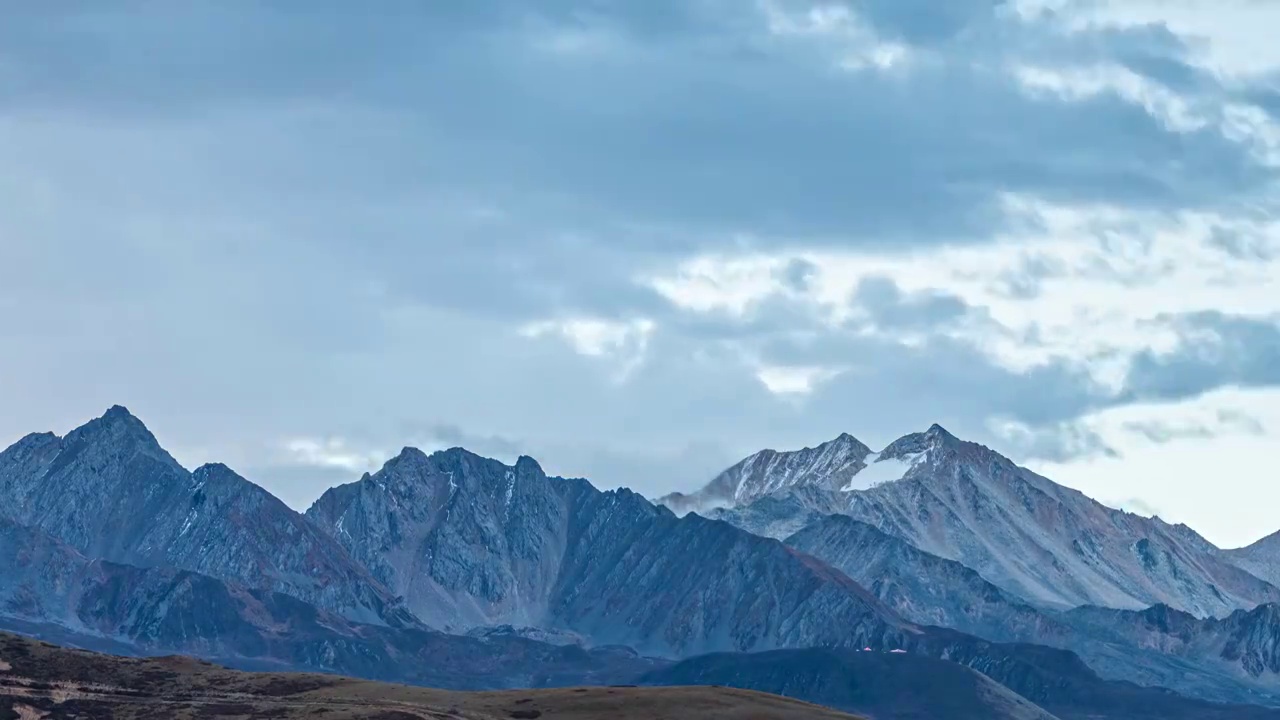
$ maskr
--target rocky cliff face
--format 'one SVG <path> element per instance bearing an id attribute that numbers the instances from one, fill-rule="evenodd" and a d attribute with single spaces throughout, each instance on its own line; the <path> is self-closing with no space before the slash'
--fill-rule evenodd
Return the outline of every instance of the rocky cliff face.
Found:
<path id="1" fill-rule="evenodd" d="M 375 474 L 326 492 L 307 512 L 308 517 L 326 530 L 381 581 L 405 599 L 410 610 L 435 627 L 457 630 L 491 624 L 535 625 L 547 618 L 549 598 L 560 568 L 574 504 L 592 490 L 585 481 L 548 479 L 534 460 L 522 457 L 513 467 L 457 449 L 428 455 L 409 447 Z"/>
<path id="2" fill-rule="evenodd" d="M 49 434 L 30 435 L 0 454 L 0 515 L 16 523 L 37 528 L 91 558 L 146 567 L 173 567 L 245 584 L 250 587 L 282 592 L 359 621 L 400 625 L 417 622 L 340 544 L 273 496 L 221 465 L 207 465 L 189 474 L 159 444 L 143 423 L 119 406 L 62 438 Z"/>
<path id="3" fill-rule="evenodd" d="M 1077 491 L 1062 487 L 1017 465 L 984 446 L 958 440 L 938 427 L 926 433 L 904 437 L 881 453 L 909 459 L 910 466 L 900 480 L 848 495 L 840 511 L 902 538 L 925 551 L 963 563 L 996 584 L 1035 604 L 1065 607 L 1087 604 L 1136 609 L 1162 602 L 1200 616 L 1215 615 L 1280 599 L 1280 590 L 1222 560 L 1206 541 L 1187 529 L 1106 507 Z"/>
<path id="4" fill-rule="evenodd" d="M 727 469 L 698 491 L 691 494 L 673 493 L 656 501 L 682 515 L 690 511 L 705 514 L 717 508 L 740 506 L 780 491 L 811 487 L 834 491 L 843 487 L 867 465 L 865 461 L 871 453 L 870 449 L 851 435 L 843 434 L 814 448 L 783 452 L 768 449 L 758 452 Z"/>
<path id="5" fill-rule="evenodd" d="M 470 689 L 623 682 L 659 664 L 625 649 L 562 647 L 505 633 L 491 633 L 479 638 L 455 636 L 413 628 L 359 624 L 280 593 L 246 587 L 185 570 L 155 567 L 143 568 L 87 558 L 72 547 L 38 530 L 0 519 L 0 627 L 52 640 L 117 653 L 157 654 L 180 653 L 210 658 L 232 667 L 318 671 L 460 689 Z"/>
<path id="6" fill-rule="evenodd" d="M 1221 702 L 1280 702 L 1280 678 L 1274 671 L 1275 628 L 1266 622 L 1268 604 L 1251 611 L 1238 611 L 1226 620 L 1202 620 L 1163 605 L 1140 611 L 1082 608 L 1063 613 L 1038 609 L 1017 600 L 957 562 L 933 556 L 847 516 L 833 515 L 820 518 L 786 540 L 787 544 L 818 557 L 849 574 L 905 618 L 918 623 L 949 627 L 998 641 L 1030 643 L 1072 650 L 1106 678 L 1153 686 L 1175 687 L 1194 696 Z"/>
<path id="7" fill-rule="evenodd" d="M 903 617 L 920 624 L 944 626 L 998 641 L 1033 641 L 1062 647 L 1071 630 L 1051 614 L 1036 609 L 982 578 L 978 573 L 957 562 L 926 553 L 907 542 L 847 516 L 829 515 L 815 520 L 785 540 L 785 544 L 825 561 L 860 583 Z"/>
<path id="8" fill-rule="evenodd" d="M 1178 688 L 1204 697 L 1277 703 L 1275 617 L 1269 606 L 1208 621 L 1171 610 L 1058 612 L 1051 607 L 1099 596 L 1125 607 L 1147 597 L 1173 597 L 1199 612 L 1250 604 L 1277 591 L 1190 530 L 1111 510 L 1014 465 L 986 448 L 957 440 L 936 426 L 870 454 L 847 435 L 805 455 L 741 468 L 722 485 L 752 502 L 710 512 L 732 522 L 674 513 L 627 490 L 600 492 L 584 480 L 548 477 L 530 457 L 509 466 L 456 448 L 430 455 L 408 448 L 376 473 L 325 493 L 303 518 L 221 464 L 186 473 L 128 411 L 118 408 L 64 437 L 31 435 L 0 454 L 0 620 L 135 650 L 191 652 L 244 666 L 318 669 L 454 687 L 584 681 L 636 665 L 636 653 L 680 657 L 711 651 L 759 651 L 802 647 L 898 649 L 969 666 L 1052 711 L 1068 691 L 1092 694 L 1092 711 L 1160 708 L 1157 695 L 1132 693 L 1091 673 Z M 422 623 L 470 634 L 459 639 L 422 629 Z M 925 624 L 949 624 L 985 638 Z"/>
<path id="9" fill-rule="evenodd" d="M 540 626 L 579 633 L 599 643 L 627 644 L 645 652 L 676 656 L 713 650 L 751 650 L 802 644 L 857 645 L 872 637 L 910 631 L 907 625 L 846 576 L 777 542 L 695 516 L 681 518 L 627 490 L 600 492 L 582 480 L 547 477 L 533 459 L 521 458 L 513 467 L 457 449 L 427 455 L 409 448 L 375 474 L 325 493 L 307 513 L 406 601 L 408 607 L 433 626 L 454 629 L 501 624 Z"/>
<path id="10" fill-rule="evenodd" d="M 1140 654 L 1180 661 L 1175 667 L 1196 669 L 1191 679 L 1202 684 L 1211 678 L 1234 680 L 1275 704 L 1280 696 L 1280 605 L 1264 604 L 1250 610 L 1237 611 L 1226 617 L 1202 619 L 1161 604 L 1138 612 L 1092 607 L 1078 608 L 1067 613 L 1063 618 L 1096 643 L 1109 643 L 1128 658 Z M 1097 665 L 1110 673 L 1124 660 L 1098 652 Z M 1172 684 L 1166 669 L 1162 684 Z"/>
<path id="11" fill-rule="evenodd" d="M 930 554 L 961 563 L 1015 597 L 1041 607 L 1063 609 L 1085 604 L 1136 610 L 1161 602 L 1200 616 L 1225 615 L 1237 609 L 1280 600 L 1280 589 L 1248 572 L 1188 528 L 1112 509 L 1018 466 L 988 448 L 957 439 L 936 425 L 926 432 L 907 435 L 867 458 L 866 466 L 834 490 L 812 481 L 802 489 L 783 490 L 744 505 L 716 510 L 711 515 L 770 536 L 785 537 L 825 514 L 838 513 L 853 517 Z"/>

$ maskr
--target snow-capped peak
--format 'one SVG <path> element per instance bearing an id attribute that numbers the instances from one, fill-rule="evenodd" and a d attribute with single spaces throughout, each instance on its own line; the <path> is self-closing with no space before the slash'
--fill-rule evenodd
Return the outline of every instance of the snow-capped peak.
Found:
<path id="1" fill-rule="evenodd" d="M 680 515 L 690 511 L 705 512 L 712 509 L 740 505 L 784 489 L 813 486 L 828 490 L 837 490 L 865 466 L 865 460 L 871 453 L 871 449 L 848 433 L 842 434 L 813 448 L 807 447 L 793 451 L 762 450 L 748 457 L 721 473 L 703 488 L 693 494 L 673 493 L 657 500 Z"/>
<path id="2" fill-rule="evenodd" d="M 701 489 L 691 494 L 673 493 L 656 500 L 679 514 L 691 511 L 703 512 L 746 505 L 761 497 L 789 489 L 802 488 L 835 491 L 863 490 L 904 478 L 914 467 L 930 459 L 934 450 L 959 446 L 961 442 L 936 422 L 925 431 L 902 436 L 877 454 L 847 432 L 815 447 L 783 452 L 767 449 L 751 455 L 723 472 Z"/>

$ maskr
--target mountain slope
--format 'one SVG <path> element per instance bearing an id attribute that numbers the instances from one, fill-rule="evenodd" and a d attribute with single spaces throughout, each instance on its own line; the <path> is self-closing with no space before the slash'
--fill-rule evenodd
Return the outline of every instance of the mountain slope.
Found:
<path id="1" fill-rule="evenodd" d="M 711 514 L 765 535 L 786 537 L 824 513 L 846 514 L 931 554 L 962 563 L 1002 589 L 1035 606 L 1064 609 L 1085 604 L 1135 610 L 1162 603 L 1202 616 L 1223 616 L 1235 610 L 1280 600 L 1280 589 L 1243 570 L 1191 529 L 1113 509 L 1020 467 L 986 447 L 957 439 L 936 424 L 925 432 L 905 436 L 865 459 L 866 466 L 850 479 L 840 475 L 842 491 L 811 477 L 802 488 L 785 490 L 744 505 L 715 511 Z"/>
<path id="2" fill-rule="evenodd" d="M 727 469 L 698 491 L 689 495 L 673 493 L 657 500 L 679 514 L 692 511 L 703 513 L 718 507 L 741 505 L 776 492 L 793 488 L 816 487 L 831 490 L 838 490 L 866 466 L 865 459 L 871 450 L 849 434 L 843 434 L 814 448 L 783 452 L 768 449 L 758 452 Z"/>
<path id="3" fill-rule="evenodd" d="M 7 594 L 0 608 L 0 626 L 80 646 L 142 653 L 173 652 L 193 653 L 242 669 L 333 671 L 367 678 L 462 689 L 623 682 L 666 665 L 618 648 L 558 647 L 502 633 L 486 633 L 483 639 L 404 628 L 355 624 L 282 594 L 248 589 L 186 571 L 156 568 L 145 569 L 86 559 L 79 552 L 39 531 L 9 524 L 0 535 L 1 580 Z M 1121 684 L 1102 682 L 1069 653 L 1034 646 L 992 644 L 959 633 L 933 630 L 902 635 L 918 673 L 933 673 L 928 657 L 949 657 L 1029 696 L 1057 698 L 1063 693 L 1084 692 L 1091 710 L 1130 707 L 1139 699 L 1154 700 L 1171 718 L 1219 716 L 1186 714 L 1185 709 L 1215 708 L 1160 691 L 1138 691 Z M 747 687 L 771 687 L 765 679 L 748 677 L 733 683 Z M 1278 717 L 1254 713 L 1226 717 Z M 700 520 L 740 535 L 723 524 Z M 38 604 L 27 602 L 32 596 L 44 600 Z"/>
<path id="4" fill-rule="evenodd" d="M 1242 705 L 1225 705 L 1189 700 L 1166 691 L 1103 681 L 1062 653 L 1030 648 L 1022 660 L 976 668 L 980 673 L 951 663 L 914 656 L 816 648 L 747 654 L 718 654 L 692 658 L 645 675 L 641 682 L 656 685 L 702 683 L 751 688 L 883 718 L 1003 719 L 1008 718 L 1078 720 L 1274 720 L 1280 717 L 1280 710 Z M 1015 694 L 988 679 L 994 673 L 1020 677 L 1027 691 Z M 913 698 L 921 701 L 919 708 L 912 705 Z"/>
<path id="5" fill-rule="evenodd" d="M 1112 710 L 1158 699 L 1174 710 L 1197 705 L 1169 693 L 1133 689 L 1101 680 L 1073 653 L 1034 645 L 993 643 L 968 634 L 908 623 L 851 578 L 823 562 L 780 543 L 695 514 L 681 518 L 627 490 L 599 492 L 584 480 L 549 479 L 529 457 L 509 466 L 456 449 L 430 455 L 408 449 L 377 473 L 325 494 L 304 519 L 279 512 L 273 497 L 218 465 L 186 475 L 127 411 L 115 410 L 65 437 L 30 436 L 0 455 L 0 492 L 7 533 L 0 533 L 0 615 L 6 625 L 60 638 L 141 652 L 171 649 L 217 658 L 245 667 L 316 669 L 456 687 L 471 683 L 552 684 L 607 677 L 656 664 L 633 652 L 599 645 L 622 642 L 661 655 L 810 646 L 896 648 L 924 658 L 945 658 L 979 671 L 1040 706 L 1067 687 L 1086 693 L 1094 709 Z M 271 588 L 274 583 L 350 612 L 353 593 L 324 594 L 315 590 L 343 584 L 327 558 L 352 564 L 365 587 L 391 587 L 434 624 L 477 629 L 473 637 L 446 636 L 399 622 L 399 627 L 358 623 Z M 584 638 L 598 648 L 550 645 L 520 636 Z M 807 499 L 845 496 L 815 484 L 791 489 Z M 136 566 L 93 556 L 94 552 L 143 561 Z M 203 562 L 221 578 L 179 567 Z M 498 621 L 533 630 L 493 630 Z"/>
<path id="6" fill-rule="evenodd" d="M 125 658 L 62 648 L 0 632 L 0 714 L 7 710 L 15 717 L 69 717 L 130 720 L 142 718 L 300 718 L 334 720 L 408 720 L 412 718 L 487 720 L 545 717 L 561 720 L 651 720 L 664 717 L 694 717 L 704 720 L 726 720 L 750 717 L 759 720 L 858 720 L 840 712 L 763 693 L 723 688 L 669 688 L 607 687 L 467 693 L 364 681 L 330 675 L 239 672 L 183 657 Z"/>
<path id="7" fill-rule="evenodd" d="M 849 576 L 809 555 L 695 513 L 680 518 L 626 490 L 599 492 L 584 481 L 545 477 L 534 461 L 524 457 L 511 467 L 457 448 L 429 455 L 408 448 L 379 472 L 325 494 L 307 514 L 345 543 L 421 616 L 440 626 L 465 627 L 510 622 L 583 637 L 591 642 L 624 644 L 652 654 L 679 658 L 702 652 L 814 647 L 902 649 L 921 656 L 950 659 L 982 672 L 1032 701 L 1064 683 L 1082 683 L 1106 702 L 1130 703 L 1129 691 L 1100 679 L 1072 652 L 1032 645 L 992 642 L 958 632 L 906 623 Z M 837 516 L 799 538 L 810 549 L 867 578 L 890 603 L 924 618 L 946 620 L 1008 638 L 1071 643 L 1075 628 L 1010 596 L 955 561 L 934 557 L 897 538 L 850 518 Z M 804 487 L 791 493 L 826 492 Z"/>
<path id="8" fill-rule="evenodd" d="M 1116 674 L 1119 668 L 1129 669 L 1146 663 L 1152 670 L 1152 681 L 1167 685 L 1175 678 L 1183 689 L 1211 699 L 1249 700 L 1280 707 L 1280 605 L 1266 604 L 1248 611 L 1240 610 L 1225 618 L 1202 619 L 1162 605 L 1135 612 L 1093 607 L 1077 608 L 1065 614 L 1062 620 L 1073 625 L 1081 636 L 1089 638 L 1092 646 L 1087 651 L 1092 663 L 1105 674 Z M 1222 689 L 1233 685 L 1239 689 L 1229 693 Z"/>
<path id="9" fill-rule="evenodd" d="M 378 472 L 324 494 L 308 512 L 425 620 L 438 627 L 454 629 L 505 623 L 577 632 L 600 642 L 632 645 L 643 652 L 676 656 L 715 650 L 754 650 L 805 644 L 862 644 L 873 638 L 915 631 L 854 582 L 825 565 L 769 540 L 694 515 L 683 519 L 627 490 L 600 492 L 585 481 L 547 477 L 533 459 L 523 457 L 512 467 L 457 448 L 428 455 L 408 448 Z"/>
<path id="10" fill-rule="evenodd" d="M 1057 720 L 1054 716 L 976 671 L 954 663 L 911 655 L 826 649 L 785 650 L 748 654 L 718 654 L 689 659 L 646 675 L 641 682 L 652 685 L 721 685 L 756 689 L 869 716 L 878 720 L 941 718 L 948 720 Z"/>
<path id="11" fill-rule="evenodd" d="M 903 538 L 923 550 L 962 562 L 993 582 L 1032 602 L 1062 606 L 1089 604 L 1136 609 L 1162 602 L 1198 615 L 1213 615 L 1280 599 L 1280 591 L 1217 557 L 1207 542 L 1187 529 L 1106 507 L 1079 492 L 1058 485 L 1015 464 L 984 446 L 961 441 L 937 427 L 926 433 L 904 437 L 888 447 L 880 456 L 908 459 L 911 464 L 901 480 L 849 495 L 843 512 Z"/>
<path id="12" fill-rule="evenodd" d="M 1177 688 L 1181 693 L 1218 702 L 1257 702 L 1280 706 L 1280 678 L 1276 669 L 1276 629 L 1268 621 L 1267 604 L 1252 611 L 1238 611 L 1225 620 L 1201 620 L 1162 605 L 1141 611 L 1082 608 L 1065 613 L 1040 610 L 1022 603 L 957 562 L 933 556 L 848 516 L 832 515 L 819 518 L 786 540 L 787 544 L 819 558 L 850 575 L 905 618 L 918 623 L 945 626 L 998 641 L 1032 643 L 1073 650 L 1104 677 L 1151 686 Z M 1158 637 L 1162 629 L 1173 637 Z M 1223 658 L 1240 654 L 1235 662 Z"/>
<path id="13" fill-rule="evenodd" d="M 322 671 L 463 689 L 537 686 L 592 682 L 620 682 L 655 664 L 627 650 L 555 646 L 509 635 L 492 634 L 482 639 L 448 635 L 414 628 L 356 624 L 284 594 L 248 588 L 185 570 L 137 567 L 87 558 L 71 547 L 38 530 L 0 520 L 0 627 L 86 647 L 135 654 L 182 653 L 211 658 L 236 667 Z"/>
<path id="14" fill-rule="evenodd" d="M 1280 586 L 1280 531 L 1243 548 L 1222 551 L 1223 556 L 1230 562 L 1252 574 L 1274 585 Z"/>
<path id="15" fill-rule="evenodd" d="M 220 465 L 207 465 L 190 474 L 162 449 L 141 421 L 119 406 L 61 438 L 49 433 L 28 436 L 0 454 L 0 517 L 43 530 L 90 557 L 145 567 L 176 567 L 246 584 L 251 587 L 283 592 L 360 621 L 403 625 L 417 622 L 338 543 L 269 493 Z"/>
<path id="16" fill-rule="evenodd" d="M 1070 629 L 1051 615 L 1030 606 L 985 580 L 976 572 L 959 563 L 929 554 L 899 538 L 888 535 L 865 523 L 843 515 L 828 515 L 816 519 L 785 540 L 786 544 L 830 564 L 864 586 L 902 616 L 916 623 L 948 627 L 998 641 L 1024 641 L 1032 637 L 1042 644 L 1062 646 Z"/>

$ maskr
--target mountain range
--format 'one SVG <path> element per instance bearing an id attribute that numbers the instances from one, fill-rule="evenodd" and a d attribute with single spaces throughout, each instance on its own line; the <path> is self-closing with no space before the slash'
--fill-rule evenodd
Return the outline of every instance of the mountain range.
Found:
<path id="1" fill-rule="evenodd" d="M 901 672 L 982 674 L 966 688 L 998 687 L 1007 709 L 992 717 L 1133 717 L 1138 706 L 1165 717 L 1280 717 L 1278 679 L 1276 605 L 1280 593 L 1266 578 L 1267 550 L 1221 552 L 1189 529 L 1109 509 L 934 426 L 875 453 L 849 435 L 794 453 L 764 451 L 728 469 L 700 491 L 652 502 L 626 489 L 599 491 L 586 480 L 549 477 L 531 457 L 508 465 L 456 448 L 429 454 L 408 447 L 377 472 L 326 491 L 304 515 L 220 464 L 185 471 L 128 410 L 118 407 L 64 436 L 30 434 L 0 454 L 0 626 L 62 642 L 120 653 L 185 652 L 247 669 L 304 669 L 463 689 L 685 678 L 675 671 L 702 656 L 719 672 L 738 663 L 741 678 L 757 677 L 758 652 L 825 653 L 819 685 L 785 694 L 821 702 L 819 689 Z M 866 649 L 899 665 L 872 664 L 857 651 Z M 1255 704 L 1246 711 L 1205 701 Z"/>
<path id="2" fill-rule="evenodd" d="M 930 554 L 962 563 L 1015 597 L 1040 606 L 1064 609 L 1087 604 L 1136 610 L 1162 603 L 1204 617 L 1280 600 L 1278 587 L 1246 569 L 1250 563 L 1267 565 L 1267 547 L 1234 553 L 1221 551 L 1185 525 L 1173 525 L 1106 506 L 1017 465 L 987 447 L 959 440 L 936 424 L 926 431 L 903 436 L 876 454 L 848 435 L 820 446 L 791 453 L 761 452 L 731 468 L 693 497 L 709 499 L 706 513 L 766 536 L 786 538 L 820 515 L 840 514 L 861 520 Z M 819 468 L 831 456 L 843 457 L 847 474 L 837 488 Z M 731 494 L 743 502 L 721 503 L 722 489 L 738 483 Z M 760 464 L 755 458 L 768 461 L 773 473 L 747 472 Z M 689 502 L 680 502 L 682 509 L 693 509 Z"/>

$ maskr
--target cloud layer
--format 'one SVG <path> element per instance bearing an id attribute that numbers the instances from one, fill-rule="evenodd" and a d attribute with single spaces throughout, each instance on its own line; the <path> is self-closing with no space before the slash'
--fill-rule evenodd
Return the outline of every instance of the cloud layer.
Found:
<path id="1" fill-rule="evenodd" d="M 1052 0 L 934 2 L 769 0 L 387 2 L 375 13 L 328 1 L 293 10 L 245 3 L 138 3 L 101 7 L 31 4 L 0 26 L 0 344 L 0 438 L 44 428 L 63 430 L 119 401 L 140 413 L 185 463 L 223 459 L 299 506 L 407 444 L 463 444 L 498 455 L 536 454 L 550 470 L 655 494 L 696 484 L 748 451 L 811 444 L 848 430 L 874 446 L 936 421 L 1112 502 L 1157 509 L 1230 545 L 1274 531 L 1271 519 L 1234 520 L 1235 508 L 1280 501 L 1252 472 L 1264 455 L 1238 456 L 1213 479 L 1219 499 L 1198 490 L 1207 478 L 1157 460 L 1193 451 L 1208 459 L 1236 441 L 1247 454 L 1278 438 L 1273 389 L 1280 380 L 1280 226 L 1275 216 L 1280 155 L 1280 55 L 1261 31 L 1280 19 L 1258 2 Z M 1110 469 L 1113 487 L 1094 488 L 1100 462 Z"/>

